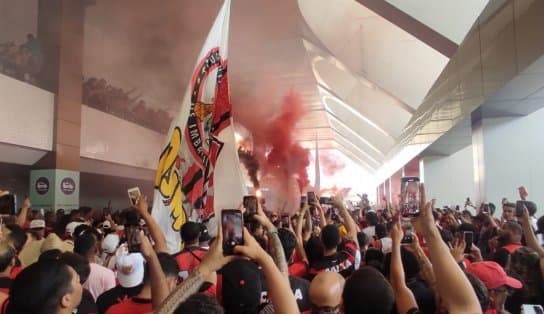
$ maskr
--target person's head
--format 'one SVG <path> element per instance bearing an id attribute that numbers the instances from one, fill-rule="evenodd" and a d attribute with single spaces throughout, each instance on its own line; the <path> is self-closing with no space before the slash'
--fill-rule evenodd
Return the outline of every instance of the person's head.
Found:
<path id="1" fill-rule="evenodd" d="M 278 230 L 278 236 L 282 245 L 285 255 L 287 262 L 290 262 L 292 258 L 296 245 L 296 238 L 294 234 L 289 230 L 285 228 L 281 228 L 279 229 Z"/>
<path id="2" fill-rule="evenodd" d="M 379 271 L 383 271 L 384 255 L 384 253 L 379 249 L 373 248 L 369 248 L 365 253 L 364 260 L 366 265 L 373 267 Z"/>
<path id="3" fill-rule="evenodd" d="M 481 307 L 483 314 L 489 307 L 489 294 L 487 289 L 483 282 L 474 275 L 472 273 L 466 272 L 465 274 L 467 277 L 475 292 Z"/>
<path id="4" fill-rule="evenodd" d="M 60 254 L 59 259 L 74 269 L 77 274 L 78 274 L 80 283 L 83 284 L 87 281 L 91 271 L 89 261 L 82 256 L 78 254 L 70 252 L 65 252 Z"/>
<path id="5" fill-rule="evenodd" d="M 79 225 L 75 227 L 75 228 L 72 235 L 74 239 L 75 239 L 83 234 L 91 231 L 92 229 L 92 227 L 86 224 L 83 223 Z"/>
<path id="6" fill-rule="evenodd" d="M 380 239 L 385 237 L 387 236 L 387 232 L 386 227 L 384 224 L 376 224 L 375 227 L 375 232 L 376 238 Z"/>
<path id="7" fill-rule="evenodd" d="M 42 260 L 27 267 L 15 278 L 11 286 L 9 294 L 10 301 L 8 307 L 8 312 L 12 313 L 27 314 L 72 313 L 78 306 L 81 301 L 82 289 L 78 275 L 73 268 L 59 260 Z"/>
<path id="8" fill-rule="evenodd" d="M 519 275 L 528 293 L 532 297 L 537 297 L 539 296 L 543 281 L 543 277 L 539 267 L 540 257 L 535 251 L 528 247 L 521 247 L 513 252 L 510 259 L 509 270 Z"/>
<path id="9" fill-rule="evenodd" d="M 529 215 L 533 218 L 537 211 L 537 204 L 531 201 L 526 201 L 525 204 L 529 213 Z"/>
<path id="10" fill-rule="evenodd" d="M 118 256 L 116 260 L 117 278 L 121 286 L 125 288 L 132 288 L 141 285 L 143 281 L 144 277 L 145 268 L 144 263 L 144 259 L 141 253 L 136 252 L 136 253 L 125 254 L 127 255 L 122 254 Z"/>
<path id="11" fill-rule="evenodd" d="M 522 228 L 518 222 L 512 221 L 507 221 L 503 223 L 498 233 L 498 239 L 500 244 L 505 245 L 513 243 L 520 243 L 523 233 Z"/>
<path id="12" fill-rule="evenodd" d="M 413 253 L 401 246 L 401 260 L 403 268 L 405 273 L 406 280 L 417 277 L 420 272 L 420 267 L 416 257 Z M 391 257 L 391 253 L 385 254 L 384 263 L 385 272 L 386 276 L 389 276 L 390 272 Z"/>
<path id="13" fill-rule="evenodd" d="M 344 288 L 345 280 L 339 273 L 325 271 L 318 274 L 311 282 L 309 290 L 309 297 L 314 312 L 318 312 L 324 310 L 328 313 L 340 313 L 342 300 L 342 293 Z"/>
<path id="14" fill-rule="evenodd" d="M 363 253 L 368 247 L 370 240 L 370 239 L 363 231 L 357 233 L 357 237 L 360 248 L 360 249 Z"/>
<path id="15" fill-rule="evenodd" d="M 393 289 L 389 283 L 379 271 L 372 267 L 364 266 L 352 274 L 346 281 L 342 295 L 344 312 L 346 314 L 390 314 L 395 301 Z"/>
<path id="16" fill-rule="evenodd" d="M 0 244 L 0 272 L 10 274 L 11 270 L 15 264 L 16 251 L 15 250 L 10 244 L 5 241 L 1 241 Z"/>
<path id="17" fill-rule="evenodd" d="M 315 261 L 320 259 L 323 255 L 323 246 L 320 239 L 319 238 L 315 236 L 311 236 L 309 240 L 304 244 L 304 248 L 307 254 L 308 260 L 311 264 Z"/>
<path id="18" fill-rule="evenodd" d="M 542 216 L 537 220 L 537 224 L 538 232 L 543 233 L 544 233 L 544 216 Z"/>
<path id="19" fill-rule="evenodd" d="M 206 225 L 202 223 L 201 222 L 200 227 L 199 246 L 207 246 L 209 245 L 210 237 L 208 229 Z"/>
<path id="20" fill-rule="evenodd" d="M 68 238 L 74 238 L 75 231 L 77 227 L 83 224 L 83 222 L 75 221 L 70 221 L 72 222 L 68 222 L 65 227 L 65 237 Z M 70 218 L 65 218 L 68 219 Z"/>
<path id="21" fill-rule="evenodd" d="M 46 225 L 45 220 L 41 219 L 35 219 L 30 222 L 30 230 L 39 238 L 37 239 L 41 239 L 45 237 L 45 229 Z"/>
<path id="22" fill-rule="evenodd" d="M 182 225 L 180 232 L 183 243 L 187 246 L 190 245 L 198 245 L 201 228 L 199 223 L 189 221 Z"/>
<path id="23" fill-rule="evenodd" d="M 15 248 L 17 254 L 22 250 L 27 240 L 27 236 L 26 233 L 23 228 L 16 224 L 7 224 L 4 229 L 3 232 L 5 234 L 5 238 L 10 245 Z"/>
<path id="24" fill-rule="evenodd" d="M 481 280 L 488 290 L 491 306 L 493 309 L 502 309 L 511 289 L 518 289 L 522 288 L 522 283 L 516 279 L 509 277 L 501 266 L 494 262 L 484 261 L 486 262 L 478 262 L 472 263 L 467 267 L 467 271 L 473 274 Z"/>
<path id="25" fill-rule="evenodd" d="M 167 285 L 170 293 L 176 287 L 180 270 L 176 260 L 174 257 L 167 253 L 158 253 L 157 256 L 162 270 L 166 278 Z"/>
<path id="26" fill-rule="evenodd" d="M 224 313 L 223 309 L 215 297 L 202 293 L 196 293 L 191 295 L 187 300 L 180 304 L 173 314 L 222 314 Z"/>
<path id="27" fill-rule="evenodd" d="M 98 251 L 97 244 L 97 240 L 95 236 L 90 232 L 86 232 L 76 238 L 74 242 L 74 253 L 79 254 L 87 259 L 92 258 L 96 255 Z"/>
<path id="28" fill-rule="evenodd" d="M 86 221 L 90 221 L 92 216 L 93 209 L 91 207 L 87 206 L 83 206 L 78 209 L 78 210 L 82 218 Z"/>
<path id="29" fill-rule="evenodd" d="M 378 218 L 377 214 L 373 211 L 368 211 L 370 212 L 367 212 L 365 217 L 366 221 L 369 226 L 375 226 L 378 222 Z"/>
<path id="30" fill-rule="evenodd" d="M 261 293 L 263 288 L 262 277 L 262 273 L 256 264 L 248 260 L 242 259 L 237 259 L 224 266 L 221 271 L 221 278 L 222 286 L 220 295 L 225 312 L 231 314 L 252 313 L 256 313 L 261 301 Z"/>
<path id="31" fill-rule="evenodd" d="M 340 242 L 340 233 L 338 229 L 335 225 L 327 225 L 322 229 L 321 234 L 321 241 L 325 250 L 331 250 L 336 249 Z"/>
<path id="32" fill-rule="evenodd" d="M 503 205 L 503 211 L 502 218 L 507 221 L 514 220 L 516 220 L 515 213 L 516 208 L 516 204 L 514 203 L 508 202 L 504 204 Z"/>

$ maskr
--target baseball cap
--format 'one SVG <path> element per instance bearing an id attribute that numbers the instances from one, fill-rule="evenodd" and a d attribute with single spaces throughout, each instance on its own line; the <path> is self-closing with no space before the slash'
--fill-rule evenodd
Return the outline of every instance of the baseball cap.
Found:
<path id="1" fill-rule="evenodd" d="M 73 221 L 66 225 L 65 232 L 71 236 L 72 236 L 76 228 L 81 225 L 84 224 L 83 222 Z"/>
<path id="2" fill-rule="evenodd" d="M 135 287 L 139 285 L 143 282 L 144 274 L 144 259 L 141 253 L 131 253 L 129 254 L 124 254 L 117 257 L 116 265 L 117 273 L 117 277 L 121 286 L 125 288 L 130 288 Z"/>
<path id="3" fill-rule="evenodd" d="M 114 254 L 119 244 L 120 240 L 119 235 L 115 233 L 111 233 L 107 235 L 106 235 L 104 239 L 103 238 L 102 247 L 103 251 L 109 254 Z"/>
<path id="4" fill-rule="evenodd" d="M 56 249 L 60 250 L 62 252 L 72 252 L 73 250 L 73 245 L 61 240 L 55 233 L 50 233 L 45 239 L 41 245 L 40 252 L 44 252 L 49 250 Z"/>
<path id="5" fill-rule="evenodd" d="M 206 225 L 201 223 L 200 226 L 201 234 L 200 232 L 199 242 L 205 242 L 210 240 L 210 236 L 207 228 Z"/>
<path id="6" fill-rule="evenodd" d="M 223 267 L 220 271 L 218 277 L 218 293 L 221 298 L 222 304 L 226 313 L 254 313 L 259 306 L 261 299 L 261 293 L 263 290 L 262 272 L 255 263 L 244 259 L 239 259 L 231 262 Z"/>
<path id="7" fill-rule="evenodd" d="M 30 222 L 30 229 L 40 229 L 45 228 L 46 225 L 44 220 L 42 219 L 35 219 Z"/>
<path id="8" fill-rule="evenodd" d="M 523 286 L 521 282 L 507 275 L 503 268 L 495 262 L 489 261 L 482 262 L 478 262 L 472 263 L 467 267 L 467 271 L 473 274 L 481 280 L 485 285 L 489 289 L 495 289 L 499 287 L 504 285 L 515 289 L 519 289 Z"/>

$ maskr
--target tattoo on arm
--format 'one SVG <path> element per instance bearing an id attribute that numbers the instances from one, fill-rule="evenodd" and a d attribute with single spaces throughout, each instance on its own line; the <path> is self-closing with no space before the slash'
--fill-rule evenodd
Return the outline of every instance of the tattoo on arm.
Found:
<path id="1" fill-rule="evenodd" d="M 286 257 L 281 242 L 277 233 L 277 231 L 267 233 L 270 241 L 269 246 L 270 255 L 273 259 L 274 263 L 275 263 L 282 274 L 288 275 L 288 267 Z"/>
<path id="2" fill-rule="evenodd" d="M 175 288 L 175 289 L 154 313 L 161 314 L 174 313 L 178 306 L 185 301 L 192 295 L 197 292 L 203 283 L 205 278 L 203 274 L 202 274 L 197 267 L 182 284 Z"/>

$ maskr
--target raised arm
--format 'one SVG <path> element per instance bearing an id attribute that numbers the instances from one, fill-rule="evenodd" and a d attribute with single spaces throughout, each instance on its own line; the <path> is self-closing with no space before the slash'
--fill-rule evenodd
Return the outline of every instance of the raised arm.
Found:
<path id="1" fill-rule="evenodd" d="M 264 273 L 271 298 L 271 301 L 274 307 L 276 313 L 299 313 L 298 307 L 290 286 L 288 279 L 281 273 L 274 263 L 272 257 L 265 252 L 247 230 L 248 229 L 244 228 L 244 245 L 235 247 L 235 252 L 244 255 L 257 262 L 261 266 Z"/>
<path id="2" fill-rule="evenodd" d="M 544 250 L 538 243 L 538 241 L 532 229 L 530 222 L 529 213 L 526 207 L 524 205 L 523 215 L 519 220 L 522 226 L 523 232 L 527 246 L 536 251 L 542 259 L 544 256 Z"/>
<path id="3" fill-rule="evenodd" d="M 154 309 L 157 309 L 160 305 L 167 297 L 169 292 L 168 291 L 165 274 L 163 272 L 159 261 L 157 255 L 154 250 L 146 235 L 141 230 L 140 235 L 141 246 L 140 244 L 142 254 L 146 260 L 148 266 L 150 278 L 151 285 L 152 305 Z"/>
<path id="4" fill-rule="evenodd" d="M 305 253 L 304 244 L 304 240 L 302 234 L 302 226 L 304 222 L 304 219 L 310 219 L 311 221 L 311 217 L 307 216 L 308 212 L 308 206 L 307 201 L 303 206 L 303 207 L 299 214 L 299 218 L 295 229 L 296 243 L 296 250 L 301 257 L 303 261 L 308 261 L 306 251 Z M 309 232 L 311 233 L 311 228 Z"/>
<path id="5" fill-rule="evenodd" d="M 411 310 L 418 307 L 413 294 L 407 286 L 405 282 L 405 275 L 401 259 L 401 241 L 403 237 L 403 231 L 399 220 L 394 225 L 391 231 L 392 244 L 390 281 L 395 293 L 395 301 L 397 309 L 397 313 L 407 313 Z"/>
<path id="6" fill-rule="evenodd" d="M 29 199 L 27 196 L 24 201 L 21 209 L 17 216 L 16 220 L 16 224 L 23 228 L 27 218 L 28 212 L 31 206 L 31 204 Z"/>
<path id="7" fill-rule="evenodd" d="M 470 283 L 459 266 L 451 255 L 448 248 L 441 238 L 439 231 L 434 223 L 431 202 L 427 203 L 425 197 L 425 190 L 422 183 L 420 193 L 421 197 L 420 212 L 421 216 L 415 219 L 413 223 L 417 230 L 423 234 L 426 240 L 433 266 L 434 273 L 437 281 L 437 288 L 444 304 L 450 313 L 481 313 L 480 305 L 475 293 Z"/>
<path id="8" fill-rule="evenodd" d="M 287 262 L 283 248 L 280 240 L 278 234 L 277 229 L 268 218 L 265 214 L 260 204 L 258 206 L 257 214 L 253 217 L 266 229 L 269 242 L 269 252 L 278 268 L 283 275 L 288 279 L 288 267 Z"/>
<path id="9" fill-rule="evenodd" d="M 346 228 L 347 234 L 347 238 L 350 240 L 354 241 L 357 245 L 358 247 L 357 230 L 357 225 L 349 213 L 344 205 L 342 200 L 338 198 L 334 198 L 333 201 L 335 207 L 339 209 L 339 213 L 343 220 Z"/>
<path id="10" fill-rule="evenodd" d="M 154 242 L 154 248 L 156 252 L 168 252 L 168 250 L 165 237 L 160 227 L 152 217 L 148 210 L 147 196 L 143 195 L 137 200 L 137 204 L 135 208 L 144 220 L 148 226 L 150 235 Z"/>

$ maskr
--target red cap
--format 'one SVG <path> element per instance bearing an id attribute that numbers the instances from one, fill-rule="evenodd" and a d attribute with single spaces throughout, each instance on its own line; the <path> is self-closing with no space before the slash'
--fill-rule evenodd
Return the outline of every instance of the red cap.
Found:
<path id="1" fill-rule="evenodd" d="M 499 287 L 504 285 L 515 289 L 519 289 L 523 286 L 521 282 L 507 275 L 504 270 L 500 265 L 495 262 L 487 261 L 483 262 L 476 262 L 471 264 L 467 267 L 467 271 L 473 274 L 481 280 L 485 285 L 489 289 L 495 289 Z"/>

